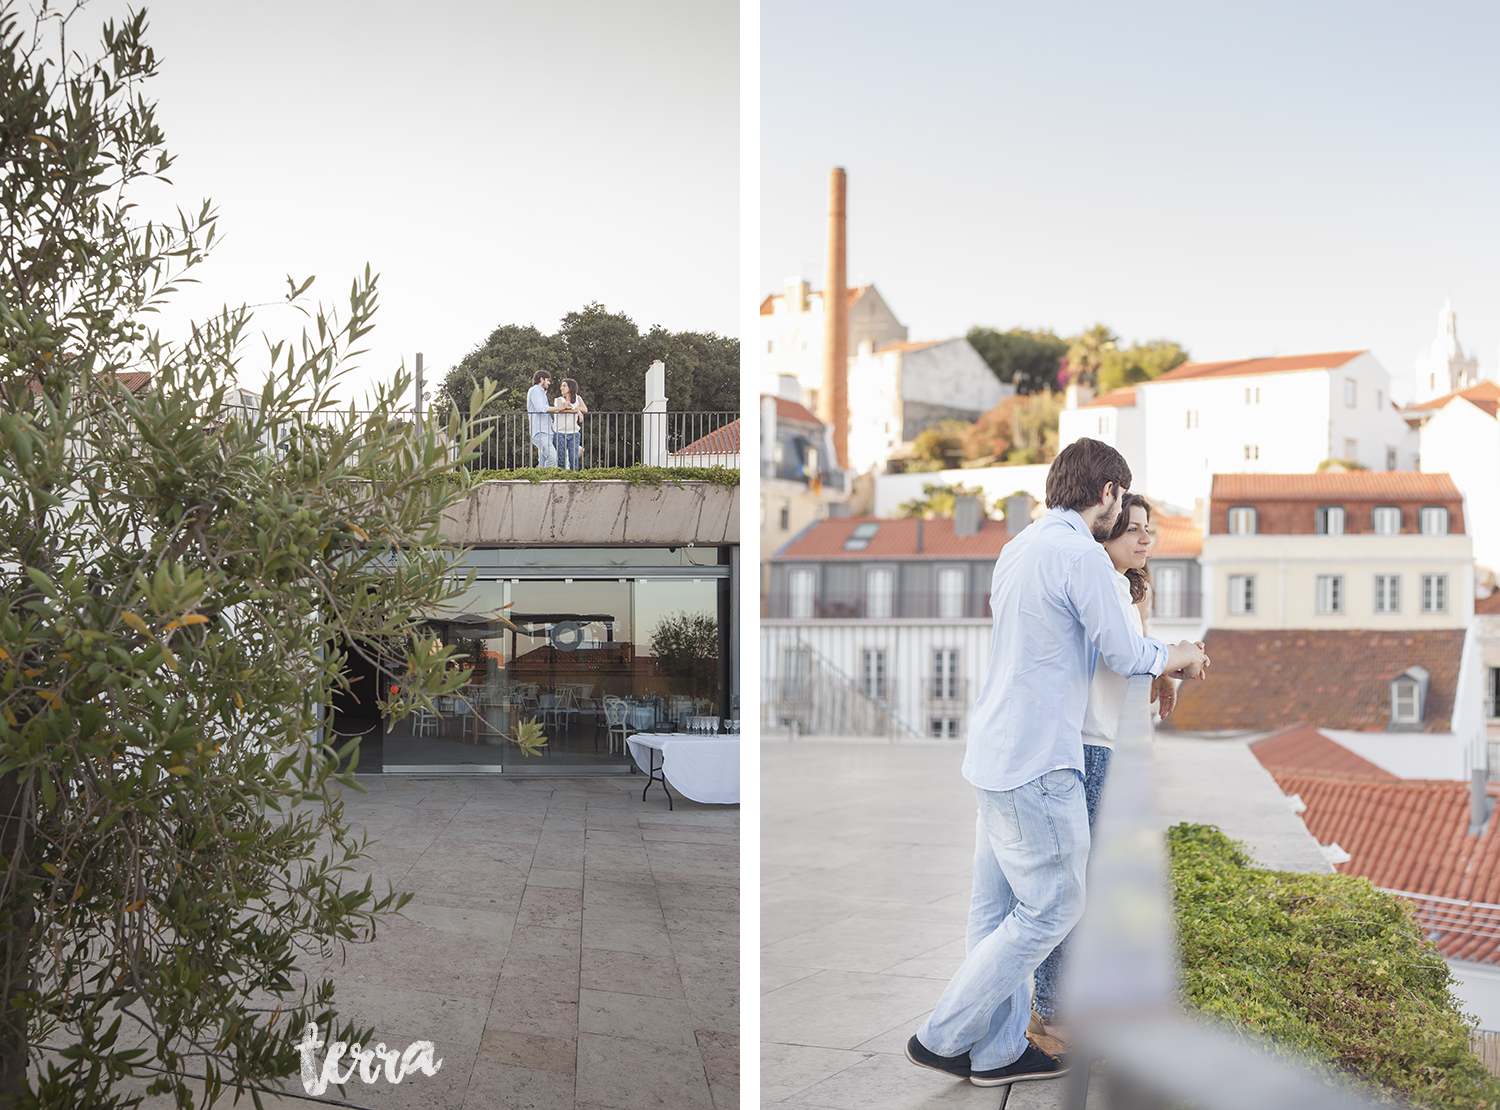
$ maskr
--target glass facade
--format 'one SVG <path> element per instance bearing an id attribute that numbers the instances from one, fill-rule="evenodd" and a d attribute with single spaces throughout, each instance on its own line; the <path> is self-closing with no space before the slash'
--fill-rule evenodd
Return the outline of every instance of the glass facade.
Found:
<path id="1" fill-rule="evenodd" d="M 417 711 L 398 721 L 360 718 L 348 704 L 333 707 L 335 733 L 361 735 L 360 771 L 421 772 L 496 771 L 530 773 L 624 772 L 631 769 L 626 734 L 686 729 L 689 717 L 730 717 L 730 549 L 597 551 L 528 549 L 471 551 L 477 579 L 468 590 L 425 623 L 425 631 L 455 649 L 450 665 L 468 676 L 457 694 L 437 699 L 435 711 Z M 535 722 L 547 741 L 534 755 L 513 742 L 522 724 Z M 378 682 L 387 694 L 401 691 L 401 674 L 384 670 L 357 677 Z"/>

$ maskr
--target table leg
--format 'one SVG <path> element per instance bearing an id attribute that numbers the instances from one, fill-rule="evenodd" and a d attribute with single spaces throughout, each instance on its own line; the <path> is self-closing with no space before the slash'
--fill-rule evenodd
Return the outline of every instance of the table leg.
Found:
<path id="1" fill-rule="evenodd" d="M 660 768 L 656 762 L 656 758 L 654 754 L 658 749 L 651 748 L 647 751 L 652 754 L 648 755 L 649 763 L 648 781 L 643 791 L 642 799 L 644 803 L 646 795 L 652 782 L 660 781 L 669 801 L 669 811 L 674 810 L 673 799 L 664 776 L 664 752 L 663 756 L 663 764 Z M 662 772 L 659 776 L 658 771 Z"/>

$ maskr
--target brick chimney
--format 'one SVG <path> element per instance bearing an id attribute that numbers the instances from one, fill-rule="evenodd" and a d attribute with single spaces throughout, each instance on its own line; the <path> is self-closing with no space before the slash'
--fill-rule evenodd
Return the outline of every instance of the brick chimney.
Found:
<path id="1" fill-rule="evenodd" d="M 823 387 L 819 397 L 819 417 L 833 427 L 834 444 L 840 469 L 848 466 L 848 329 L 846 247 L 846 174 L 843 168 L 834 168 L 830 176 L 827 260 L 824 299 L 825 322 Z"/>

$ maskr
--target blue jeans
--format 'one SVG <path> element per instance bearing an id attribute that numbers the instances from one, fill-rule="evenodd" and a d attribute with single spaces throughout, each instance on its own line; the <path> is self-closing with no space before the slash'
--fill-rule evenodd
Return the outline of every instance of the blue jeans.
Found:
<path id="1" fill-rule="evenodd" d="M 1084 907 L 1084 874 L 1090 842 L 1082 777 L 1071 768 L 1052 771 L 1011 791 L 976 790 L 979 806 L 966 959 L 916 1034 L 926 1048 L 945 1057 L 970 1052 L 971 1066 L 978 1071 L 1004 1067 L 1019 1059 L 1026 1046 L 1025 1032 L 1030 1016 L 1030 975 L 1080 918 Z"/>
<path id="2" fill-rule="evenodd" d="M 555 449 L 560 465 L 563 469 L 579 470 L 581 437 L 581 432 L 554 432 L 554 441 Z"/>
<path id="3" fill-rule="evenodd" d="M 554 443 L 554 432 L 533 432 L 532 441 L 538 452 L 537 467 L 557 467 L 557 453 Z"/>
<path id="4" fill-rule="evenodd" d="M 1037 969 L 1035 973 L 1035 994 L 1033 1005 L 1040 1014 L 1049 1021 L 1058 1017 L 1057 1005 L 1060 994 L 1060 972 L 1070 940 L 1066 939 L 1058 944 Z M 1086 743 L 1083 748 L 1085 767 L 1084 785 L 1089 828 L 1091 834 L 1112 753 L 1111 748 Z"/>

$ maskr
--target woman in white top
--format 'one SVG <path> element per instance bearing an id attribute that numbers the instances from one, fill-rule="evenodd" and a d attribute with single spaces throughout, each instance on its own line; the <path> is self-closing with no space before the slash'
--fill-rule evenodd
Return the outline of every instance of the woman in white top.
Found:
<path id="1" fill-rule="evenodd" d="M 1110 759 L 1129 678 L 1112 672 L 1101 660 L 1097 665 L 1090 689 L 1082 732 L 1085 773 L 1085 796 L 1089 824 L 1092 829 Z M 1142 606 L 1148 595 L 1149 581 L 1144 567 L 1151 539 L 1148 533 L 1150 505 L 1142 495 L 1127 492 L 1123 497 L 1121 512 L 1110 537 L 1103 545 L 1119 575 L 1116 584 L 1121 603 L 1137 630 L 1145 635 Z M 1037 1026 L 1037 1014 L 1044 1022 L 1055 1020 L 1059 971 L 1067 941 L 1061 942 L 1036 970 L 1033 1027 Z M 1159 712 L 1164 719 L 1176 704 L 1176 682 L 1164 675 L 1153 683 L 1151 701 L 1159 703 Z"/>
<path id="2" fill-rule="evenodd" d="M 576 381 L 566 377 L 561 382 L 556 414 L 554 418 L 554 441 L 558 458 L 558 466 L 564 469 L 580 470 L 581 430 L 581 415 L 589 411 L 579 394 Z"/>

